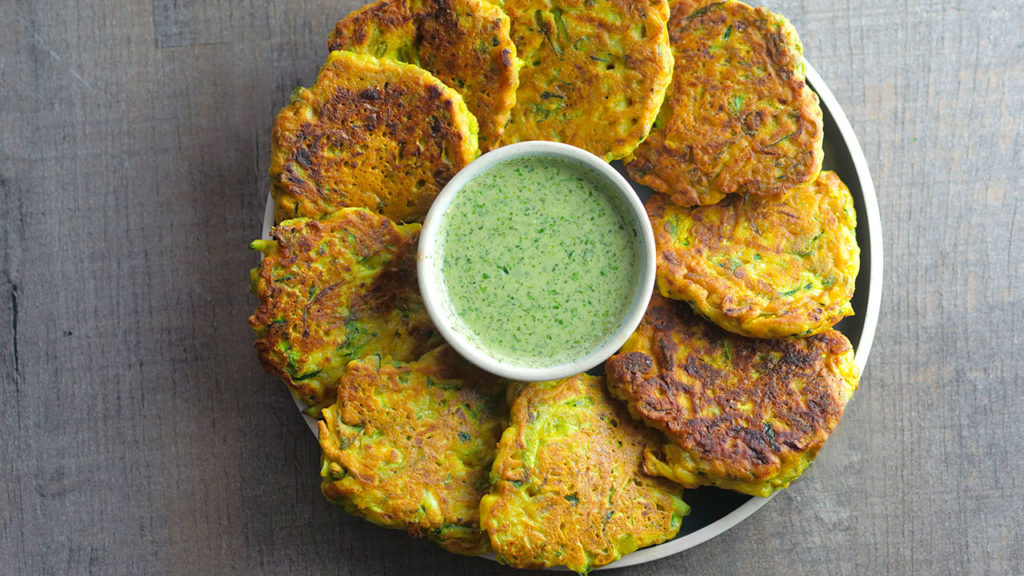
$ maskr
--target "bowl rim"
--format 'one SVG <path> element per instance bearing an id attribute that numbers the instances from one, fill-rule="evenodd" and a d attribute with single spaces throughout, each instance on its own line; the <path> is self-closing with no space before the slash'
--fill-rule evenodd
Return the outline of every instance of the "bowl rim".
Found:
<path id="1" fill-rule="evenodd" d="M 656 273 L 656 251 L 653 230 L 642 201 L 628 181 L 608 163 L 590 152 L 567 144 L 547 141 L 526 141 L 498 148 L 481 156 L 462 169 L 446 184 L 433 202 L 422 225 L 417 252 L 417 274 L 420 291 L 428 314 L 441 335 L 458 353 L 477 366 L 497 376 L 520 381 L 542 381 L 555 380 L 585 372 L 599 365 L 618 350 L 636 329 L 643 317 L 653 292 Z M 457 329 L 456 315 L 445 295 L 439 260 L 442 223 L 445 215 L 460 191 L 473 180 L 499 165 L 522 158 L 550 158 L 568 162 L 588 170 L 608 185 L 602 187 L 607 193 L 620 199 L 623 213 L 638 233 L 640 260 L 633 288 L 632 302 L 622 322 L 595 348 L 579 357 L 553 365 L 543 366 L 520 365 L 508 360 L 496 358 Z"/>

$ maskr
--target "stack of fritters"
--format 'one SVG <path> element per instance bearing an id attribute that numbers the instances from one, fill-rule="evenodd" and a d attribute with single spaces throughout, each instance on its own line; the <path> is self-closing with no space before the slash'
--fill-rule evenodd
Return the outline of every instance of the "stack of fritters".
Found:
<path id="1" fill-rule="evenodd" d="M 469 110 L 478 120 L 480 149 L 486 152 L 496 147 L 504 131 L 519 83 L 519 61 L 516 57 L 516 48 L 509 36 L 510 21 L 501 8 L 484 0 L 383 0 L 363 7 L 337 23 L 329 42 L 329 50 L 346 50 L 418 65 L 461 94 Z"/>
<path id="2" fill-rule="evenodd" d="M 613 394 L 626 401 L 634 415 L 666 434 L 665 447 L 645 453 L 645 471 L 672 479 L 690 488 L 709 484 L 763 497 L 789 485 L 808 465 L 835 426 L 859 379 L 848 340 L 830 327 L 853 311 L 850 302 L 859 265 L 852 196 L 834 172 L 822 172 L 822 115 L 817 98 L 804 83 L 801 49 L 796 33 L 783 17 L 734 1 L 712 3 L 675 0 L 669 25 L 675 64 L 673 82 L 650 137 L 628 159 L 627 170 L 633 178 L 656 189 L 647 204 L 658 251 L 656 294 L 638 331 L 605 368 Z"/>
<path id="3" fill-rule="evenodd" d="M 709 3 L 690 0 L 674 0 L 669 26 L 675 62 L 673 82 L 650 137 L 638 148 L 626 166 L 631 177 L 656 189 L 647 206 L 657 245 L 657 284 L 660 295 L 688 302 L 697 313 L 725 330 L 750 338 L 787 338 L 820 334 L 853 311 L 850 302 L 859 265 L 853 198 L 835 173 L 820 171 L 822 160 L 822 115 L 816 95 L 804 83 L 802 51 L 796 32 L 785 18 L 735 1 Z M 704 322 L 694 316 L 687 324 Z"/>
<path id="4" fill-rule="evenodd" d="M 859 262 L 852 197 L 835 173 L 822 172 L 822 117 L 816 96 L 804 83 L 801 48 L 794 28 L 781 16 L 731 0 L 507 0 L 501 5 L 482 0 L 378 0 L 338 21 L 328 43 L 331 51 L 313 87 L 297 89 L 274 123 L 270 172 L 276 228 L 251 246 L 265 256 L 251 280 L 260 305 L 250 319 L 260 359 L 320 420 L 323 492 L 329 499 L 377 524 L 433 540 L 455 553 L 478 554 L 491 548 L 502 562 L 525 569 L 562 565 L 581 573 L 675 536 L 687 511 L 681 489 L 709 485 L 765 497 L 800 476 L 834 428 L 859 379 L 850 343 L 831 326 L 848 314 Z M 631 178 L 656 190 L 647 205 L 658 249 L 658 290 L 633 338 L 606 364 L 606 377 L 581 375 L 555 382 L 510 383 L 476 369 L 441 342 L 424 309 L 414 274 L 419 225 L 440 189 L 480 151 L 535 138 L 570 143 L 610 160 L 624 158 Z"/>

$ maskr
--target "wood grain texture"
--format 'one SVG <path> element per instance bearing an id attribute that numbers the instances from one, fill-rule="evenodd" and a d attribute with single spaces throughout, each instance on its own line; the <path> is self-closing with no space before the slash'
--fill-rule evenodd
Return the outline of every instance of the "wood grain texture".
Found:
<path id="1" fill-rule="evenodd" d="M 319 450 L 281 385 L 261 371 L 251 348 L 247 272 L 258 260 L 245 246 L 257 236 L 265 199 L 271 121 L 295 85 L 311 83 L 326 52 L 326 37 L 334 21 L 361 3 L 357 0 L 152 0 L 17 0 L 0 3 L 0 224 L 0 574 L 512 574 L 488 560 L 462 558 L 350 517 L 324 501 L 318 490 Z M 627 570 L 635 574 L 1024 574 L 1024 362 L 1024 84 L 1024 6 L 1019 2 L 777 0 L 766 4 L 795 22 L 809 58 L 839 99 L 861 140 L 878 189 L 886 255 L 885 290 L 878 333 L 865 375 L 839 429 L 806 475 L 749 519 L 717 539 L 676 556 Z"/>

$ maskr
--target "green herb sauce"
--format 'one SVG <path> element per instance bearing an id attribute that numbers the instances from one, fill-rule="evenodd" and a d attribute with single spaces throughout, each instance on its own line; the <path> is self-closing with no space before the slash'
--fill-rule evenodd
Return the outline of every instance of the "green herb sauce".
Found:
<path id="1" fill-rule="evenodd" d="M 495 357 L 521 365 L 540 366 L 572 361 L 599 346 L 621 324 L 633 301 L 642 245 L 623 201 L 587 168 L 556 158 L 521 158 L 504 162 L 473 178 L 454 198 L 439 228 L 442 273 L 458 329 Z"/>

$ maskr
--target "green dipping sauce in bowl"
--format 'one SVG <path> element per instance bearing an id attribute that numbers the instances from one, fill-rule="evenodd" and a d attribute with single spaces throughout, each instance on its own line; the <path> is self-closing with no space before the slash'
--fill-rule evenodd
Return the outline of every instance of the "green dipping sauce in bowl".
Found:
<path id="1" fill-rule="evenodd" d="M 505 161 L 471 180 L 455 197 L 440 228 L 443 279 L 453 310 L 480 346 L 499 359 L 531 366 L 570 361 L 594 349 L 619 325 L 631 306 L 640 248 L 636 231 L 605 186 L 581 167 L 559 159 L 526 157 Z"/>
<path id="2" fill-rule="evenodd" d="M 654 280 L 653 234 L 640 201 L 624 179 L 602 160 L 574 147 L 546 142 L 530 142 L 504 147 L 482 157 L 458 174 L 442 191 L 428 215 L 420 238 L 419 279 L 427 309 L 441 333 L 464 357 L 492 373 L 521 380 L 548 380 L 580 373 L 600 363 L 617 350 L 635 328 L 649 300 Z"/>

